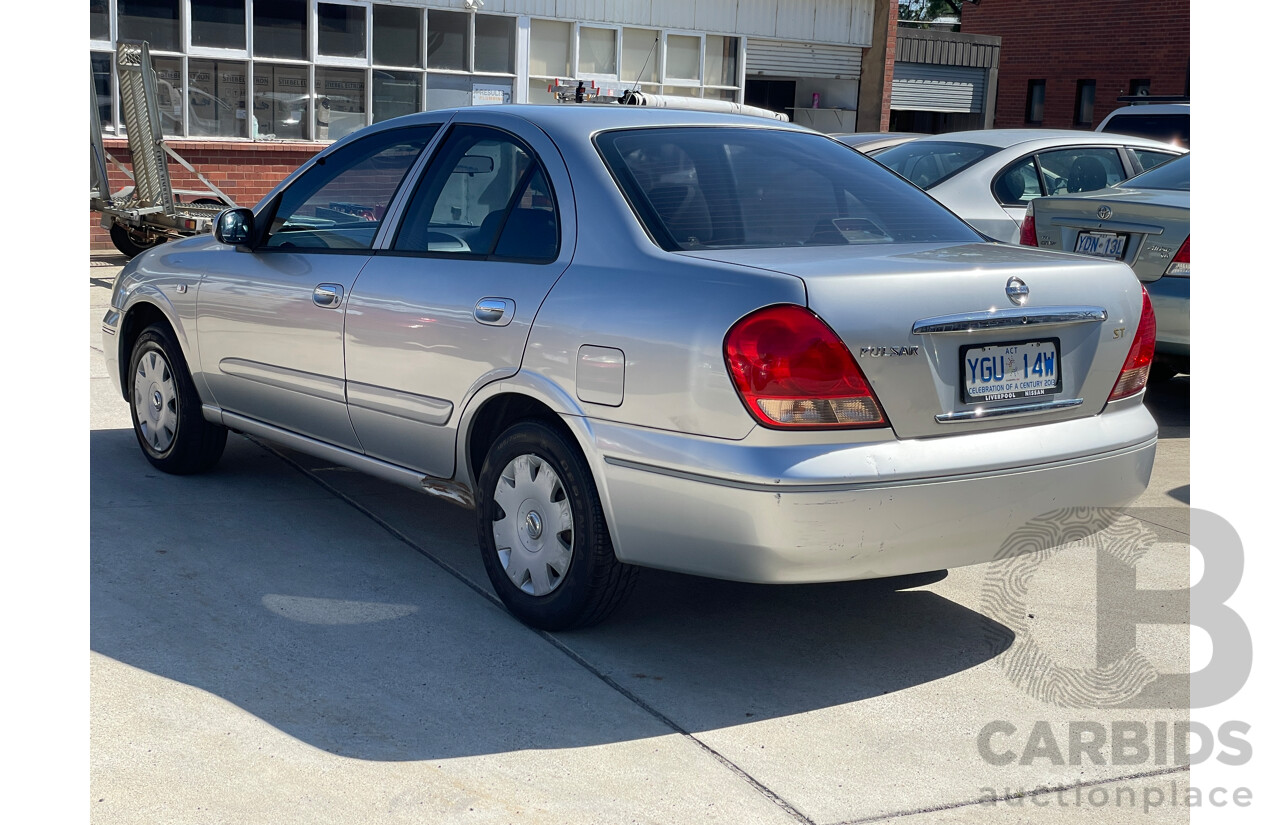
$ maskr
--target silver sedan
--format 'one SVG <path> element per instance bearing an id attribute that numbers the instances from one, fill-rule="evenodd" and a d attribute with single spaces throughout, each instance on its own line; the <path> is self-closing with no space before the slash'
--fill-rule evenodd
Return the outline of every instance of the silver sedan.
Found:
<path id="1" fill-rule="evenodd" d="M 1027 204 L 1035 198 L 1048 195 L 1092 191 L 1114 184 L 1184 153 L 1185 149 L 1142 137 L 1067 130 L 992 129 L 949 133 L 918 139 L 885 149 L 868 151 L 870 155 L 926 191 L 981 232 L 997 240 L 1018 244 L 1020 227 Z"/>
<path id="2" fill-rule="evenodd" d="M 1157 427 L 1141 402 L 1152 352 L 1151 307 L 1132 271 L 1122 264 L 992 244 L 916 188 L 837 141 L 792 125 L 738 116 L 629 107 L 520 105 L 428 112 L 377 124 L 327 147 L 254 208 L 227 210 L 214 235 L 166 244 L 136 257 L 119 275 L 102 327 L 108 369 L 131 410 L 142 455 L 163 472 L 194 473 L 216 465 L 229 431 L 249 433 L 476 509 L 480 551 L 494 589 L 514 614 L 535 627 L 562 628 L 599 622 L 624 598 L 641 566 L 754 582 L 814 582 L 890 576 L 991 560 L 1028 522 L 1064 508 L 1121 506 L 1143 492 L 1151 473 Z"/>

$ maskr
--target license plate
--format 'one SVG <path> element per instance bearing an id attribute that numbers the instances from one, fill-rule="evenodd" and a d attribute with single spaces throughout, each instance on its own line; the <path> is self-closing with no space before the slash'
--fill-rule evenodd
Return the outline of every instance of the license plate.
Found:
<path id="1" fill-rule="evenodd" d="M 1062 375 L 1057 338 L 1010 343 L 967 347 L 961 351 L 962 386 L 963 402 L 968 403 L 987 402 L 1007 399 L 1046 395 L 1062 391 Z"/>
<path id="2" fill-rule="evenodd" d="M 1078 253 L 1102 257 L 1119 258 L 1123 255 L 1125 243 L 1127 236 L 1101 232 L 1081 232 L 1078 236 L 1075 251 Z"/>

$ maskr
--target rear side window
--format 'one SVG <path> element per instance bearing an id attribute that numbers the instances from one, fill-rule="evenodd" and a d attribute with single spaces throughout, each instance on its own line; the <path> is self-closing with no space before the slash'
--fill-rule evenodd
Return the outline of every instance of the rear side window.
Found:
<path id="1" fill-rule="evenodd" d="M 923 189 L 927 189 L 939 183 L 997 151 L 996 147 L 970 143 L 932 140 L 915 140 L 875 154 L 875 160 Z"/>
<path id="2" fill-rule="evenodd" d="M 1136 176 L 1125 182 L 1125 187 L 1169 190 L 1190 191 L 1190 166 L 1189 153 L 1167 163 Z"/>
<path id="3" fill-rule="evenodd" d="M 1057 194 L 1095 191 L 1120 182 L 1127 177 L 1118 149 L 1102 147 L 1077 147 L 1041 152 L 1037 156 L 1046 194 Z"/>
<path id="4" fill-rule="evenodd" d="M 1146 114 L 1135 113 L 1113 115 L 1100 131 L 1150 138 L 1190 148 L 1190 114 Z"/>
<path id="5" fill-rule="evenodd" d="M 654 240 L 668 250 L 797 246 L 835 246 L 872 243 L 969 242 L 982 240 L 973 230 L 922 192 L 905 184 L 874 161 L 820 135 L 760 128 L 688 127 L 609 131 L 596 137 L 597 147 Z"/>

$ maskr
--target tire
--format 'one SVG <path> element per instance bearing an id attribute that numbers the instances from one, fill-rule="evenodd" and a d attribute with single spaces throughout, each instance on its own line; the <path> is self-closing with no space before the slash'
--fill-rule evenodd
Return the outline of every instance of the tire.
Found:
<path id="1" fill-rule="evenodd" d="M 517 424 L 505 431 L 488 450 L 479 478 L 478 536 L 485 568 L 494 589 L 510 612 L 529 626 L 550 631 L 589 626 L 604 620 L 631 592 L 639 568 L 619 562 L 615 557 L 597 490 L 585 460 L 575 444 L 547 424 L 531 421 Z"/>
<path id="2" fill-rule="evenodd" d="M 178 345 L 168 327 L 154 323 L 142 332 L 135 343 L 130 358 L 129 377 L 130 409 L 135 435 L 148 461 L 158 469 L 171 474 L 191 474 L 208 470 L 216 464 L 225 448 L 227 429 L 204 419 L 199 398 Z"/>
<path id="3" fill-rule="evenodd" d="M 129 231 L 128 227 L 114 222 L 109 229 L 110 237 L 115 247 L 123 254 L 131 258 L 150 248 L 163 242 L 163 238 L 158 238 L 150 243 L 146 243 Z"/>

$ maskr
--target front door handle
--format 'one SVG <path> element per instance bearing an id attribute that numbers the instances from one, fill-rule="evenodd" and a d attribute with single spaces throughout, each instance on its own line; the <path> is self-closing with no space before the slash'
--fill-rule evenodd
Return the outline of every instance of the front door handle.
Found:
<path id="1" fill-rule="evenodd" d="M 515 310 L 515 304 L 513 300 L 502 298 L 483 298 L 475 304 L 474 316 L 477 321 L 483 324 L 497 326 L 505 326 L 511 323 Z"/>
<path id="2" fill-rule="evenodd" d="M 344 295 L 343 287 L 337 284 L 326 283 L 317 285 L 313 292 L 313 303 L 322 308 L 336 308 L 341 306 Z"/>

